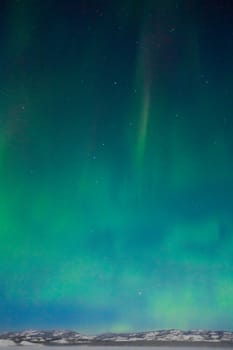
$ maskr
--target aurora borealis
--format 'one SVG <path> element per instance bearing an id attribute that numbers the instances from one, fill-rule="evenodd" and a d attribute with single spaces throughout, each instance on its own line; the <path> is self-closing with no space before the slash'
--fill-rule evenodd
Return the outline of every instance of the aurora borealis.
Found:
<path id="1" fill-rule="evenodd" d="M 233 318 L 233 29 L 232 1 L 206 0 L 76 0 L 1 0 L 0 32 L 1 36 L 0 141 L 0 329 L 47 328 L 70 328 L 85 332 L 146 330 L 167 328 L 232 330 Z"/>

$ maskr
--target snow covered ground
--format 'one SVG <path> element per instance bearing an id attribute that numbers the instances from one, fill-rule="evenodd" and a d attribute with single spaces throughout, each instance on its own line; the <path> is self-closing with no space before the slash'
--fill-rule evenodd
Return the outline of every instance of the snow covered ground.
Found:
<path id="1" fill-rule="evenodd" d="M 110 346 L 114 345 L 114 350 L 116 350 L 116 346 L 121 345 L 147 346 L 148 345 L 178 346 L 182 345 L 182 350 L 186 345 L 199 346 L 210 345 L 219 347 L 227 345 L 233 347 L 233 332 L 217 331 L 195 330 L 185 331 L 172 329 L 170 330 L 160 330 L 145 332 L 123 333 L 112 333 L 102 334 L 94 336 L 84 335 L 74 331 L 58 330 L 43 331 L 39 330 L 28 330 L 20 332 L 9 332 L 0 334 L 0 347 L 3 348 L 21 345 L 22 346 L 32 346 L 34 347 L 39 345 L 48 346 L 54 346 L 58 345 L 60 350 L 62 345 L 78 345 L 82 347 L 83 345 L 106 346 Z"/>

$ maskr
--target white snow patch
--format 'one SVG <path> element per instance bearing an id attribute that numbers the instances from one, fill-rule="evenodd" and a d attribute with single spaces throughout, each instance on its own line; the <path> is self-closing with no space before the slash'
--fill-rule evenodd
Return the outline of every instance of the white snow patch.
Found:
<path id="1" fill-rule="evenodd" d="M 6 339 L 0 339 L 0 347 L 5 346 L 15 346 L 16 345 L 14 341 Z"/>
<path id="2" fill-rule="evenodd" d="M 38 347 L 39 345 L 39 347 L 44 345 L 36 343 L 35 343 L 27 341 L 23 341 L 19 344 L 25 346 L 34 346 Z"/>
<path id="3" fill-rule="evenodd" d="M 60 339 L 52 341 L 52 343 L 57 344 L 69 344 L 69 343 L 66 339 L 62 338 L 63 339 Z"/>

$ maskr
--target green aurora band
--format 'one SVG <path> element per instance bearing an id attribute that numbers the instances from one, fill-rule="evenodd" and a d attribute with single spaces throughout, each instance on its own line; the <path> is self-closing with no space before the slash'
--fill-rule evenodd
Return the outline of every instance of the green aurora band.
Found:
<path id="1" fill-rule="evenodd" d="M 0 279 L 0 329 L 39 328 L 73 328 L 84 332 L 122 331 L 164 328 L 205 328 L 232 329 L 233 315 L 233 188 L 232 94 L 233 54 L 232 43 L 225 32 L 230 26 L 225 9 L 219 10 L 214 0 L 210 9 L 199 1 L 109 1 L 25 1 L 8 0 L 3 6 L 4 20 L 0 27 L 4 37 L 1 46 L 2 56 L 0 120 Z M 222 16 L 226 22 L 214 29 L 216 15 Z M 225 35 L 225 40 L 216 35 L 220 29 Z M 205 22 L 207 12 L 210 19 Z"/>

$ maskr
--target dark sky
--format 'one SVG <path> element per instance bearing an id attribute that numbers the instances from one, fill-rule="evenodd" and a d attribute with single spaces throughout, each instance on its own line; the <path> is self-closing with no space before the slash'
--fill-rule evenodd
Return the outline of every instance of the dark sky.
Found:
<path id="1" fill-rule="evenodd" d="M 0 3 L 0 235 L 1 239 L 0 252 L 0 330 L 31 328 L 71 328 L 84 332 L 121 331 L 172 328 L 232 329 L 233 315 L 233 88 L 233 1 L 215 0 L 210 1 L 168 0 L 107 0 L 46 0 L 7 0 Z"/>

